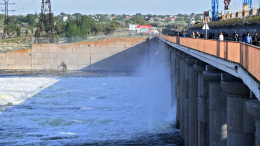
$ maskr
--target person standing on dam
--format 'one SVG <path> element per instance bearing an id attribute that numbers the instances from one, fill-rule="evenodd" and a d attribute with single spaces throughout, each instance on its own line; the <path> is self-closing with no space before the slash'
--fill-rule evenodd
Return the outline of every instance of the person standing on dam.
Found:
<path id="1" fill-rule="evenodd" d="M 209 39 L 213 39 L 213 36 L 211 31 L 209 34 L 209 38 L 208 36 Z"/>
<path id="2" fill-rule="evenodd" d="M 224 35 L 223 37 L 222 31 L 219 36 L 219 41 L 224 41 Z"/>
<path id="3" fill-rule="evenodd" d="M 259 46 L 258 41 L 259 43 L 259 37 L 257 32 L 256 31 L 253 37 L 253 45 L 258 46 Z"/>
<path id="4" fill-rule="evenodd" d="M 253 40 L 252 42 L 252 38 L 249 32 L 248 31 L 247 36 L 246 35 L 243 42 L 247 44 L 252 44 Z"/>

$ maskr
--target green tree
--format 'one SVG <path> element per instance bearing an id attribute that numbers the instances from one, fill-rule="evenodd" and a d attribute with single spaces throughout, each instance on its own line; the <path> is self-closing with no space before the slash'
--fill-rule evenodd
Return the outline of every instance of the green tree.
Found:
<path id="1" fill-rule="evenodd" d="M 14 24 L 9 24 L 9 31 L 11 32 L 15 32 L 17 29 L 17 25 L 13 23 Z"/>
<path id="2" fill-rule="evenodd" d="M 33 25 L 35 21 L 35 16 L 32 14 L 28 14 L 26 17 L 26 19 L 29 25 Z"/>
<path id="3" fill-rule="evenodd" d="M 20 27 L 17 27 L 16 32 L 18 37 L 20 37 L 21 33 L 21 31 Z"/>
<path id="4" fill-rule="evenodd" d="M 105 16 L 101 15 L 103 16 L 100 16 L 100 22 L 105 22 L 106 20 Z"/>
<path id="5" fill-rule="evenodd" d="M 27 36 L 29 32 L 28 33 L 28 29 L 27 28 L 25 32 L 26 36 Z"/>
<path id="6" fill-rule="evenodd" d="M 72 21 L 71 19 L 67 24 L 66 29 L 66 33 L 64 34 L 68 37 L 73 37 L 78 35 L 78 31 L 77 24 Z"/>
<path id="7" fill-rule="evenodd" d="M 31 32 L 32 34 L 34 31 L 34 26 L 32 25 L 31 24 L 28 28 Z"/>
<path id="8" fill-rule="evenodd" d="M 86 36 L 88 33 L 89 26 L 87 20 L 87 15 L 86 17 L 85 15 L 81 17 L 81 20 L 79 28 L 80 26 L 80 36 Z"/>
<path id="9" fill-rule="evenodd" d="M 141 25 L 147 25 L 146 20 L 145 22 L 141 16 L 138 16 L 133 18 L 134 23 Z"/>

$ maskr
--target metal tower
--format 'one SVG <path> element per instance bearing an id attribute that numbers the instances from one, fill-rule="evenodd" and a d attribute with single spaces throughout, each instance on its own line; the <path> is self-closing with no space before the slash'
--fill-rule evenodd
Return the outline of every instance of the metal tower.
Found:
<path id="1" fill-rule="evenodd" d="M 213 22 L 218 20 L 218 12 L 219 4 L 219 0 L 212 0 L 212 20 Z"/>
<path id="2" fill-rule="evenodd" d="M 8 5 L 13 5 L 16 3 L 9 3 L 9 0 L 4 0 L 4 3 L 0 3 L 1 5 L 5 5 L 5 10 L 0 10 L 5 12 L 5 21 L 4 32 L 3 39 L 8 36 L 10 35 L 9 32 L 9 24 L 8 20 L 9 22 L 8 13 L 10 11 L 16 11 L 14 10 L 8 10 Z"/>
<path id="3" fill-rule="evenodd" d="M 41 12 L 39 22 L 35 36 L 35 42 L 38 42 L 39 44 L 39 39 L 41 36 L 41 31 L 43 30 L 42 28 L 48 21 L 49 23 L 50 29 L 45 36 L 46 37 L 56 37 L 56 33 L 54 27 L 53 18 L 51 10 L 51 1 L 49 0 L 42 0 L 41 8 Z M 48 18 L 45 17 L 48 15 Z"/>

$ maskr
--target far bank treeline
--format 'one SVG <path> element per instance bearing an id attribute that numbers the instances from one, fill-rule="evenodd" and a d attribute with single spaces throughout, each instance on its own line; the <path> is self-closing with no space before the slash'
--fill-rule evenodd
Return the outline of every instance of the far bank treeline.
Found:
<path id="1" fill-rule="evenodd" d="M 121 25 L 116 20 L 105 22 L 98 22 L 90 15 L 82 15 L 79 17 L 74 18 L 76 19 L 68 19 L 65 23 L 62 19 L 58 18 L 57 18 L 52 15 L 54 21 L 56 34 L 60 36 L 73 37 L 83 37 L 91 34 L 94 35 L 99 33 L 108 34 L 113 33 Z M 15 32 L 19 37 L 21 33 L 21 28 L 25 28 L 25 33 L 27 36 L 29 29 L 32 33 L 38 27 L 39 17 L 36 12 L 36 14 L 29 14 L 25 16 L 9 16 L 9 32 L 13 33 Z M 43 26 L 41 26 L 42 30 L 41 29 L 41 34 L 45 35 L 44 34 L 50 31 L 49 18 L 48 20 L 49 15 L 45 15 L 45 19 Z M 0 27 L 4 28 L 3 27 L 4 23 L 4 15 L 0 13 Z"/>

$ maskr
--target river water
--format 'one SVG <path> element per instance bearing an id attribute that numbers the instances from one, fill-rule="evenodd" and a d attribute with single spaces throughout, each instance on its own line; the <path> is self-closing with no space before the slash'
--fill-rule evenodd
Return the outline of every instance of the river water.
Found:
<path id="1" fill-rule="evenodd" d="M 88 144 L 101 145 L 122 145 L 129 144 L 140 145 L 144 144 L 155 145 L 180 145 L 178 130 L 174 129 L 175 117 L 175 108 L 171 108 L 170 89 L 169 83 L 167 77 L 157 77 L 150 75 L 143 76 L 139 74 L 130 73 L 91 73 L 77 72 L 79 73 L 53 75 L 54 73 L 47 74 L 7 76 L 12 73 L 8 73 L 0 78 L 0 145 L 84 145 Z"/>

